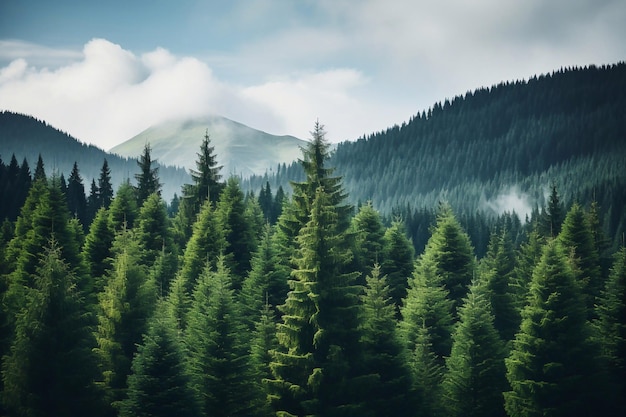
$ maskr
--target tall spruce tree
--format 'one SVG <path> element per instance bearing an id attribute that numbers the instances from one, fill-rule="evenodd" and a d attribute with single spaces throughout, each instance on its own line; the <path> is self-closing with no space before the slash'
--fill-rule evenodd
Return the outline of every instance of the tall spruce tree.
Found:
<path id="1" fill-rule="evenodd" d="M 188 417 L 196 417 L 200 415 L 200 404 L 191 386 L 191 376 L 186 363 L 184 351 L 180 338 L 176 331 L 176 326 L 173 318 L 161 302 L 157 307 L 154 315 L 148 323 L 147 330 L 132 362 L 132 372 L 128 379 L 128 395 L 121 405 L 120 417 L 169 417 L 173 416 Z"/>
<path id="2" fill-rule="evenodd" d="M 141 207 L 143 204 L 151 194 L 156 193 L 160 195 L 161 187 L 158 174 L 158 166 L 154 167 L 155 163 L 151 156 L 151 148 L 149 143 L 146 143 L 137 163 L 139 167 L 139 173 L 134 175 L 137 182 L 136 190 L 137 206 Z"/>
<path id="3" fill-rule="evenodd" d="M 278 348 L 278 342 L 276 336 L 276 317 L 272 308 L 267 301 L 261 310 L 260 317 L 256 324 L 251 340 L 250 349 L 250 355 L 251 377 L 250 389 L 255 392 L 255 415 L 261 417 L 268 417 L 273 415 L 270 404 L 268 401 L 268 394 L 266 382 L 272 378 L 272 374 L 270 364 L 272 361 L 272 356 L 271 352 Z"/>
<path id="4" fill-rule="evenodd" d="M 210 137 L 207 129 L 200 147 L 200 151 L 197 155 L 196 166 L 196 170 L 190 170 L 191 176 L 194 182 L 193 187 L 195 206 L 200 207 L 207 199 L 213 203 L 217 203 L 223 186 L 220 181 L 222 177 L 219 172 L 224 167 L 218 164 L 217 157 L 214 152 L 215 148 L 211 144 Z"/>
<path id="5" fill-rule="evenodd" d="M 87 265 L 90 274 L 94 281 L 95 286 L 94 291 L 98 294 L 104 287 L 104 276 L 112 269 L 112 258 L 113 254 L 112 249 L 115 233 L 107 209 L 102 206 L 98 211 L 90 227 L 89 232 L 86 237 L 85 244 L 83 248 L 82 253 Z"/>
<path id="6" fill-rule="evenodd" d="M 355 262 L 357 269 L 361 274 L 358 284 L 365 285 L 366 276 L 370 274 L 375 264 L 380 264 L 384 262 L 384 238 L 385 230 L 379 213 L 375 210 L 370 201 L 368 203 L 360 207 L 358 213 L 353 217 L 351 226 L 354 234 L 355 244 Z"/>
<path id="7" fill-rule="evenodd" d="M 585 304 L 564 250 L 554 240 L 545 246 L 541 260 L 535 269 L 529 291 L 528 303 L 522 311 L 522 322 L 513 344 L 512 351 L 506 360 L 507 376 L 511 390 L 504 393 L 506 411 L 510 417 L 547 415 L 554 416 L 589 416 L 599 412 L 597 397 L 599 387 L 596 354 L 590 340 L 590 335 Z"/>
<path id="8" fill-rule="evenodd" d="M 386 275 L 390 290 L 390 296 L 394 304 L 399 307 L 402 299 L 406 297 L 409 279 L 412 275 L 414 268 L 414 250 L 413 246 L 407 237 L 405 225 L 401 222 L 397 220 L 392 222 L 391 226 L 385 232 L 383 239 L 384 244 L 383 249 L 383 254 L 381 266 L 381 274 Z"/>
<path id="9" fill-rule="evenodd" d="M 231 277 L 223 258 L 219 259 L 215 273 L 207 267 L 200 277 L 194 293 L 185 334 L 185 340 L 188 352 L 189 364 L 192 374 L 192 386 L 201 401 L 203 413 L 207 416 L 249 416 L 254 405 L 254 392 L 250 379 L 251 375 L 247 348 L 243 341 L 243 327 L 231 284 Z"/>
<path id="10" fill-rule="evenodd" d="M 389 288 L 385 277 L 380 275 L 380 266 L 375 264 L 370 274 L 366 278 L 366 285 L 365 293 L 362 297 L 363 303 L 363 308 L 361 324 L 362 337 L 365 353 L 363 364 L 366 373 L 379 376 L 377 382 L 366 395 L 367 409 L 376 416 L 389 415 L 397 415 L 410 416 L 413 409 L 410 396 L 411 378 L 407 364 L 408 358 L 405 350 L 398 336 L 396 326 L 396 308 L 389 296 Z"/>
<path id="11" fill-rule="evenodd" d="M 608 366 L 610 382 L 615 388 L 615 395 L 611 405 L 612 415 L 618 416 L 626 414 L 626 247 L 622 247 L 615 255 L 614 262 L 604 289 L 599 298 L 596 309 L 597 319 L 594 323 L 603 358 Z"/>
<path id="12" fill-rule="evenodd" d="M 505 416 L 502 393 L 506 386 L 504 358 L 504 345 L 495 327 L 488 291 L 479 281 L 474 281 L 464 302 L 459 311 L 459 321 L 453 335 L 453 343 L 450 357 L 446 361 L 447 371 L 442 385 L 444 398 L 443 404 L 447 415 L 468 417 L 477 416 Z"/>
<path id="13" fill-rule="evenodd" d="M 111 171 L 109 167 L 107 159 L 105 158 L 99 175 L 97 187 L 98 187 L 98 200 L 99 206 L 107 208 L 109 207 L 114 197 L 113 187 L 111 181 Z"/>
<path id="14" fill-rule="evenodd" d="M 97 368 L 92 349 L 95 344 L 90 328 L 89 316 L 84 314 L 85 309 L 80 293 L 76 291 L 78 282 L 70 266 L 63 260 L 58 243 L 52 237 L 41 255 L 34 279 L 33 287 L 29 289 L 21 309 L 16 318 L 15 335 L 10 351 L 3 359 L 2 367 L 4 387 L 3 396 L 9 415 L 22 416 L 59 416 L 100 415 L 101 405 L 99 395 L 93 382 L 96 378 Z"/>
<path id="15" fill-rule="evenodd" d="M 137 201 L 135 194 L 135 190 L 127 180 L 119 186 L 116 194 L 109 208 L 109 213 L 114 230 L 119 231 L 125 229 L 132 229 L 139 212 Z"/>
<path id="16" fill-rule="evenodd" d="M 87 203 L 83 181 L 76 162 L 75 161 L 70 176 L 68 180 L 66 197 L 67 195 L 67 203 L 71 214 L 79 220 L 85 229 L 89 227 L 87 215 Z"/>

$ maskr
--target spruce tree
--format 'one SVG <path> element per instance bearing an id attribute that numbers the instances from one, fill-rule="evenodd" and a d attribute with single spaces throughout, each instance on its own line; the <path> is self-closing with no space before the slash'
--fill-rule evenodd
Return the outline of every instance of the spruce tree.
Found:
<path id="1" fill-rule="evenodd" d="M 201 401 L 202 410 L 206 416 L 248 416 L 254 404 L 253 390 L 250 383 L 251 374 L 247 349 L 243 341 L 243 327 L 231 285 L 230 272 L 225 265 L 223 258 L 220 258 L 215 273 L 206 267 L 194 291 L 190 312 L 187 319 L 188 323 L 185 332 L 185 340 L 188 352 L 189 364 L 192 375 L 192 386 Z"/>
<path id="2" fill-rule="evenodd" d="M 577 280 L 581 287 L 590 318 L 594 315 L 594 306 L 604 286 L 602 279 L 598 252 L 597 251 L 591 227 L 588 221 L 588 216 L 579 204 L 574 203 L 565 218 L 558 238 L 560 242 L 568 252 L 572 261 Z"/>
<path id="3" fill-rule="evenodd" d="M 615 255 L 614 262 L 604 289 L 599 298 L 596 310 L 597 319 L 594 323 L 603 358 L 606 362 L 609 371 L 610 383 L 616 388 L 615 399 L 611 408 L 615 416 L 623 415 L 626 411 L 626 247 L 622 247 Z"/>
<path id="4" fill-rule="evenodd" d="M 376 416 L 387 415 L 398 415 L 409 416 L 412 412 L 407 406 L 410 401 L 411 378 L 407 364 L 407 356 L 396 330 L 396 308 L 389 296 L 389 288 L 385 277 L 380 275 L 380 267 L 376 264 L 366 279 L 367 285 L 363 297 L 363 309 L 361 322 L 362 340 L 365 351 L 363 365 L 367 374 L 374 374 L 378 376 L 378 381 L 366 395 L 366 408 Z"/>
<path id="5" fill-rule="evenodd" d="M 505 416 L 502 393 L 506 385 L 504 358 L 504 345 L 495 328 L 488 291 L 478 281 L 474 281 L 464 302 L 459 311 L 459 321 L 452 337 L 453 341 L 451 355 L 446 361 L 447 370 L 442 386 L 444 399 L 443 403 L 447 416 Z"/>
<path id="6" fill-rule="evenodd" d="M 191 176 L 194 182 L 193 187 L 194 198 L 196 207 L 200 207 L 207 199 L 213 203 L 217 203 L 223 186 L 220 182 L 221 178 L 220 172 L 223 166 L 218 165 L 217 158 L 214 152 L 214 148 L 211 144 L 209 133 L 207 129 L 200 147 L 200 151 L 197 155 L 196 166 L 196 170 L 190 170 Z"/>
<path id="7" fill-rule="evenodd" d="M 399 307 L 402 299 L 406 297 L 409 279 L 412 275 L 414 268 L 414 249 L 406 234 L 404 223 L 396 220 L 392 224 L 385 232 L 383 240 L 384 243 L 381 267 L 381 274 L 386 275 L 390 290 L 390 296 L 394 304 Z"/>
<path id="8" fill-rule="evenodd" d="M 357 269 L 361 274 L 358 284 L 365 285 L 365 277 L 370 274 L 375 264 L 380 264 L 384 262 L 384 238 L 385 230 L 378 212 L 372 206 L 371 202 L 360 207 L 359 212 L 352 218 L 352 229 L 354 234 L 355 244 L 355 262 Z"/>
<path id="9" fill-rule="evenodd" d="M 97 368 L 92 349 L 95 344 L 90 328 L 91 324 L 82 304 L 82 296 L 77 291 L 78 278 L 74 275 L 70 266 L 63 260 L 58 242 L 51 238 L 43 251 L 34 278 L 33 286 L 27 290 L 25 301 L 16 318 L 15 335 L 10 351 L 3 361 L 4 402 L 11 416 L 35 416 L 44 415 L 72 417 L 82 415 L 100 415 L 101 406 L 99 395 L 93 382 L 96 377 Z"/>
<path id="10" fill-rule="evenodd" d="M 39 153 L 38 158 L 35 170 L 33 177 L 33 181 L 43 180 L 46 181 L 47 177 L 45 171 L 43 159 L 41 155 Z"/>
<path id="11" fill-rule="evenodd" d="M 416 415 L 422 417 L 430 417 L 443 415 L 442 408 L 442 390 L 441 385 L 443 378 L 445 369 L 441 359 L 433 352 L 429 329 L 424 324 L 417 329 L 417 333 L 415 339 L 414 348 L 409 354 L 409 368 L 412 375 L 412 386 L 411 392 Z"/>
<path id="12" fill-rule="evenodd" d="M 267 381 L 272 378 L 272 374 L 270 364 L 272 361 L 272 356 L 271 352 L 278 348 L 278 342 L 276 336 L 276 319 L 273 308 L 266 301 L 261 311 L 251 338 L 250 349 L 251 382 L 250 388 L 255 394 L 255 415 L 260 417 L 273 415 L 270 404 L 268 400 Z"/>
<path id="13" fill-rule="evenodd" d="M 162 251 L 173 252 L 173 242 L 170 235 L 169 224 L 169 219 L 165 203 L 159 195 L 155 193 L 149 196 L 141 208 L 137 219 L 136 236 L 143 249 L 143 260 L 146 265 L 152 265 Z"/>
<path id="14" fill-rule="evenodd" d="M 109 214 L 115 231 L 119 231 L 125 229 L 132 229 L 139 212 L 137 201 L 135 194 L 135 190 L 127 180 L 119 186 L 116 194 L 109 208 Z"/>
<path id="15" fill-rule="evenodd" d="M 112 269 L 112 255 L 113 257 L 112 247 L 115 235 L 110 219 L 109 214 L 106 208 L 101 207 L 98 211 L 90 227 L 89 232 L 86 237 L 85 244 L 82 251 L 83 256 L 87 264 L 88 269 L 91 276 L 94 280 L 95 285 L 94 292 L 99 293 L 104 287 L 104 276 Z"/>
<path id="16" fill-rule="evenodd" d="M 441 283 L 449 293 L 449 297 L 453 302 L 453 312 L 456 319 L 457 310 L 466 294 L 470 283 L 474 275 L 475 269 L 473 250 L 469 237 L 457 221 L 449 205 L 443 204 L 440 208 L 437 217 L 437 221 L 423 254 L 419 262 L 432 262 L 435 267 L 436 275 L 441 278 Z"/>
<path id="17" fill-rule="evenodd" d="M 599 388 L 594 348 L 591 343 L 585 304 L 566 255 L 557 242 L 551 241 L 545 246 L 541 260 L 535 269 L 529 291 L 528 303 L 522 311 L 522 322 L 513 344 L 512 351 L 506 360 L 507 376 L 511 390 L 504 393 L 506 411 L 510 417 L 543 415 L 560 416 L 587 416 L 599 411 L 595 390 Z"/>
<path id="18" fill-rule="evenodd" d="M 560 233 L 563 220 L 564 220 L 564 209 L 557 188 L 556 183 L 552 183 L 551 190 L 548 202 L 547 207 L 542 215 L 540 224 L 542 237 L 555 237 Z"/>
<path id="19" fill-rule="evenodd" d="M 200 415 L 199 401 L 191 387 L 191 376 L 186 364 L 184 350 L 173 319 L 163 304 L 159 303 L 153 316 L 148 323 L 147 331 L 143 338 L 143 343 L 138 346 L 137 352 L 132 361 L 132 372 L 128 379 L 128 396 L 121 404 L 120 417 L 169 417 L 173 416 L 188 417 L 196 417 Z"/>
<path id="20" fill-rule="evenodd" d="M 114 197 L 113 187 L 111 181 L 111 171 L 108 165 L 107 159 L 105 158 L 102 166 L 98 180 L 97 188 L 98 190 L 98 200 L 99 206 L 107 208 L 109 207 Z"/>
<path id="21" fill-rule="evenodd" d="M 87 216 L 87 203 L 85 193 L 84 185 L 78 169 L 77 163 L 75 161 L 68 181 L 67 190 L 67 201 L 70 212 L 74 217 L 78 218 L 85 229 L 89 226 Z"/>
<path id="22" fill-rule="evenodd" d="M 155 193 L 160 195 L 161 185 L 159 182 L 158 170 L 158 166 L 153 168 L 155 161 L 152 160 L 150 152 L 151 152 L 150 144 L 146 143 L 142 154 L 137 162 L 139 169 L 139 173 L 134 175 L 137 182 L 136 190 L 137 206 L 141 207 L 151 194 Z"/>

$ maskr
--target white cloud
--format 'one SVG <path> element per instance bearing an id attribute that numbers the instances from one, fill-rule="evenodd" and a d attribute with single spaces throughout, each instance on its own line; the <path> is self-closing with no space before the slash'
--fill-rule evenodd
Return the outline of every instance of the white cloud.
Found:
<path id="1" fill-rule="evenodd" d="M 515 212 L 518 216 L 522 220 L 531 215 L 532 207 L 531 197 L 527 194 L 521 191 L 518 186 L 512 186 L 501 192 L 492 199 L 485 199 L 484 196 L 481 200 L 481 205 L 486 208 L 492 210 L 498 214 L 502 214 L 506 212 L 510 213 Z"/>

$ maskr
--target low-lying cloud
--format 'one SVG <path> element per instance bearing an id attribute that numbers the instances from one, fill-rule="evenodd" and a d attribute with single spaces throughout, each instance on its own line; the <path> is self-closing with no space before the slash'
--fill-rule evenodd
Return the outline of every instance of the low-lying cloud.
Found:
<path id="1" fill-rule="evenodd" d="M 522 221 L 528 216 L 530 216 L 532 211 L 532 204 L 530 196 L 520 190 L 518 186 L 512 186 L 501 192 L 493 198 L 489 199 L 484 199 L 481 203 L 483 207 L 492 211 L 499 215 L 505 213 L 511 213 L 515 212 Z"/>

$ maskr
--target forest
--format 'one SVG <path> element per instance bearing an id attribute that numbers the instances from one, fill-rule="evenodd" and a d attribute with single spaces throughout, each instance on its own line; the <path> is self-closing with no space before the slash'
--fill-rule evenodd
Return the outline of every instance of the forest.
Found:
<path id="1" fill-rule="evenodd" d="M 427 229 L 429 236 L 422 251 L 416 251 L 400 213 L 387 222 L 371 202 L 354 205 L 333 165 L 324 127 L 316 122 L 300 162 L 302 178 L 273 193 L 268 181 L 258 194 L 244 191 L 237 177 L 223 178 L 208 135 L 200 148 L 191 181 L 169 205 L 161 196 L 161 182 L 148 143 L 138 161 L 139 173 L 113 191 L 106 159 L 98 181 L 87 196 L 76 163 L 67 181 L 57 174 L 48 175 L 41 157 L 31 177 L 28 167 L 0 163 L 3 204 L 13 202 L 0 229 L 1 363 L 1 415 L 12 416 L 416 416 L 622 416 L 626 410 L 626 248 L 613 246 L 597 200 L 565 202 L 554 182 L 545 206 L 523 221 L 507 213 L 487 223 L 488 241 L 484 254 L 479 257 L 451 202 L 441 200 Z M 24 189 L 23 204 L 15 194 Z"/>

